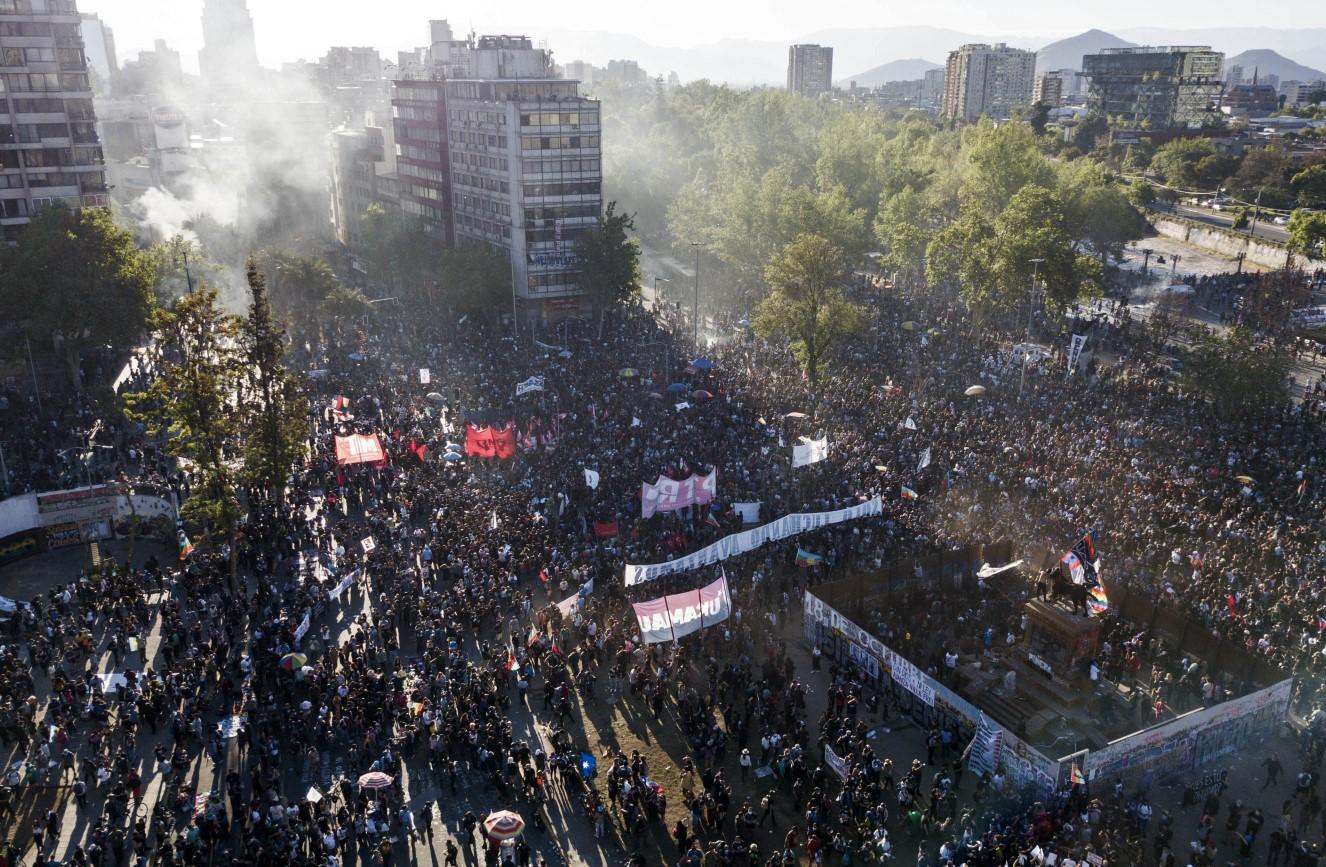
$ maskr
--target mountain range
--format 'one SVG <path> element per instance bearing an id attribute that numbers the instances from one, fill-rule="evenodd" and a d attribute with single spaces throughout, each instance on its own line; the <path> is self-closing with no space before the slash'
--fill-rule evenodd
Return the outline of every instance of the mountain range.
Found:
<path id="1" fill-rule="evenodd" d="M 877 67 L 910 58 L 921 58 L 938 66 L 952 49 L 969 42 L 1004 42 L 1013 47 L 1041 51 L 1037 68 L 1080 68 L 1082 54 L 1104 47 L 1135 45 L 1209 45 L 1232 58 L 1240 52 L 1263 49 L 1277 52 L 1290 62 L 1318 68 L 1326 67 L 1326 28 L 1218 28 L 1192 29 L 1128 28 L 1112 32 L 1090 31 L 1046 44 L 1044 37 L 1009 34 L 980 34 L 937 27 L 920 26 L 881 28 L 833 28 L 805 34 L 794 41 L 833 46 L 835 81 L 859 80 Z M 634 59 L 651 75 L 664 75 L 675 70 L 684 82 L 704 78 L 737 86 L 782 85 L 785 81 L 789 41 L 730 39 L 687 47 L 659 46 L 632 35 L 610 32 L 542 28 L 529 34 L 554 49 L 558 62 L 585 60 L 601 66 L 611 59 Z M 866 72 L 844 76 L 841 70 Z M 904 68 L 911 79 L 915 68 Z"/>
<path id="2" fill-rule="evenodd" d="M 1256 72 L 1257 76 L 1277 75 L 1281 81 L 1303 81 L 1326 80 L 1326 74 L 1319 70 L 1295 62 L 1274 51 L 1267 49 L 1256 49 L 1243 52 L 1225 59 L 1225 70 L 1235 65 L 1242 66 L 1244 79 L 1250 81 Z"/>
<path id="3" fill-rule="evenodd" d="M 917 58 L 892 61 L 835 82 L 838 86 L 847 87 L 854 81 L 857 87 L 876 88 L 885 83 L 899 81 L 910 81 L 922 78 L 927 71 L 941 68 L 939 64 Z"/>

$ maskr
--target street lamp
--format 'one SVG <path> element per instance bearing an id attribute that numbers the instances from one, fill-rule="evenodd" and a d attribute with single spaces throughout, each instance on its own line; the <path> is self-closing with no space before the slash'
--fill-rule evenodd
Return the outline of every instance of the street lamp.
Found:
<path id="1" fill-rule="evenodd" d="M 708 245 L 701 242 L 690 242 L 690 246 L 694 249 L 695 255 L 694 296 L 693 319 L 693 345 L 698 357 L 699 352 L 698 337 L 699 314 L 698 309 L 699 291 L 699 275 L 700 249 Z"/>
<path id="2" fill-rule="evenodd" d="M 1028 261 L 1033 265 L 1033 275 L 1030 289 L 1026 335 L 1026 345 L 1024 345 L 1018 399 L 1021 402 L 1025 385 L 1025 378 L 1031 338 L 1031 332 L 1034 309 L 1037 297 L 1038 285 L 1038 265 L 1045 262 L 1045 258 L 1033 258 Z"/>

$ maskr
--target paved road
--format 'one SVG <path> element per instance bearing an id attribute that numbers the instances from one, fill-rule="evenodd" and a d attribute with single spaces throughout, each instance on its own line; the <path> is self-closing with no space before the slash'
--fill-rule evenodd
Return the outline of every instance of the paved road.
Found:
<path id="1" fill-rule="evenodd" d="M 1153 205 L 1151 209 L 1161 213 L 1168 213 L 1188 219 L 1228 229 L 1232 228 L 1234 217 L 1228 212 L 1218 212 L 1210 209 L 1177 204 L 1170 206 L 1161 206 Z M 1287 233 L 1284 228 L 1273 223 L 1270 216 L 1265 216 L 1264 219 L 1259 219 L 1255 231 L 1257 237 L 1282 243 L 1287 241 Z"/>

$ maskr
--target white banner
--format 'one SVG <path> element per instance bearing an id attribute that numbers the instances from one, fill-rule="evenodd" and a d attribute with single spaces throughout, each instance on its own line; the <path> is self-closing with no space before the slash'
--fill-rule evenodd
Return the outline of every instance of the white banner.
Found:
<path id="1" fill-rule="evenodd" d="M 848 769 L 846 760 L 840 756 L 833 750 L 832 746 L 827 743 L 824 746 L 825 764 L 836 774 L 843 780 L 847 779 Z"/>
<path id="2" fill-rule="evenodd" d="M 919 472 L 925 469 L 931 462 L 931 451 L 930 446 L 924 449 L 919 458 L 917 471 Z"/>
<path id="3" fill-rule="evenodd" d="M 431 374 L 429 368 L 419 368 L 419 380 L 420 384 L 430 384 L 431 380 Z"/>
<path id="4" fill-rule="evenodd" d="M 777 541 L 802 532 L 858 518 L 882 515 L 882 498 L 876 497 L 859 505 L 833 511 L 810 513 L 794 513 L 762 526 L 728 536 L 700 550 L 667 562 L 647 565 L 626 565 L 625 570 L 625 585 L 632 586 L 670 574 L 687 571 L 722 561 L 758 548 L 771 541 Z"/>
<path id="5" fill-rule="evenodd" d="M 311 611 L 306 611 L 305 615 L 295 631 L 294 636 L 295 641 L 299 642 L 308 631 L 311 624 Z"/>
<path id="6" fill-rule="evenodd" d="M 347 589 L 352 585 L 359 575 L 359 570 L 352 570 L 339 582 L 333 590 L 329 591 L 329 599 L 336 600 Z"/>
<path id="7" fill-rule="evenodd" d="M 742 518 L 743 523 L 754 524 L 759 522 L 761 502 L 743 502 L 743 503 L 732 503 L 733 510 Z"/>
<path id="8" fill-rule="evenodd" d="M 793 446 L 792 468 L 796 468 L 825 460 L 828 455 L 828 446 L 827 435 L 817 440 L 811 440 L 799 445 Z"/>
<path id="9" fill-rule="evenodd" d="M 1071 339 L 1068 361 L 1068 371 L 1070 374 L 1076 369 L 1078 360 L 1087 340 L 1087 336 L 1074 334 Z"/>
<path id="10" fill-rule="evenodd" d="M 517 384 L 515 391 L 517 397 L 521 396 L 529 392 L 536 391 L 544 391 L 544 377 L 535 375 L 522 382 Z"/>
<path id="11" fill-rule="evenodd" d="M 600 482 L 600 474 L 596 471 L 585 468 L 584 471 L 585 484 L 592 489 L 597 489 Z"/>

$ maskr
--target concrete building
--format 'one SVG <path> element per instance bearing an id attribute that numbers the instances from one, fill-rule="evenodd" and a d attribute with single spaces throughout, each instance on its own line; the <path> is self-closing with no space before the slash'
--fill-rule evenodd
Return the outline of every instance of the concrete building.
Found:
<path id="1" fill-rule="evenodd" d="M 338 130 L 331 135 L 331 218 L 336 240 L 349 250 L 358 251 L 362 246 L 361 219 L 368 207 L 391 195 L 384 195 L 386 184 L 379 179 L 392 173 L 387 149 L 388 139 L 382 127 L 369 126 L 359 130 Z M 389 183 L 391 193 L 395 193 L 395 180 Z"/>
<path id="2" fill-rule="evenodd" d="M 1224 55 L 1206 46 L 1108 48 L 1083 58 L 1083 71 L 1089 80 L 1088 107 L 1091 113 L 1109 118 L 1113 125 L 1126 128 L 1160 130 L 1179 128 L 1199 128 L 1219 118 L 1220 99 L 1224 86 L 1220 78 Z"/>
<path id="3" fill-rule="evenodd" d="M 0 242 L 13 242 L 37 208 L 57 202 L 73 207 L 101 207 L 107 204 L 104 158 L 96 126 L 93 97 L 81 33 L 82 22 L 74 0 L 25 0 L 20 4 L 8 0 L 0 6 L 0 82 L 4 82 L 0 96 Z"/>
<path id="4" fill-rule="evenodd" d="M 244 0 L 204 0 L 202 24 L 204 46 L 199 53 L 199 66 L 204 82 L 210 87 L 222 90 L 238 89 L 257 80 L 260 69 L 257 55 L 253 21 Z"/>
<path id="5" fill-rule="evenodd" d="M 1049 71 L 1038 75 L 1035 81 L 1032 99 L 1034 103 L 1038 103 L 1050 108 L 1056 108 L 1064 103 L 1064 79 L 1059 71 Z"/>
<path id="6" fill-rule="evenodd" d="M 790 46 L 789 51 L 787 78 L 787 91 L 811 98 L 815 98 L 832 91 L 833 48 L 814 44 L 799 44 Z"/>
<path id="7" fill-rule="evenodd" d="M 81 13 L 81 31 L 86 59 L 94 90 L 99 95 L 113 95 L 113 82 L 118 73 L 118 63 L 113 32 L 95 13 Z"/>
<path id="8" fill-rule="evenodd" d="M 1299 108 L 1317 104 L 1326 100 L 1326 81 L 1317 80 L 1315 81 L 1290 81 L 1282 82 L 1280 86 L 1280 93 L 1284 98 L 1284 108 Z"/>
<path id="9" fill-rule="evenodd" d="M 136 60 L 126 62 L 117 77 L 116 90 L 117 95 L 177 93 L 183 89 L 184 81 L 180 52 L 170 49 L 164 40 L 156 39 L 153 51 L 140 51 Z"/>
<path id="10" fill-rule="evenodd" d="M 550 52 L 535 47 L 524 37 L 498 36 L 478 38 L 470 47 L 471 69 L 492 74 L 394 82 L 393 102 L 397 166 L 394 178 L 402 212 L 421 218 L 428 233 L 446 244 L 485 244 L 505 252 L 511 263 L 512 293 L 521 305 L 521 317 L 554 315 L 581 307 L 575 248 L 576 235 L 595 224 L 603 209 L 599 102 L 582 97 L 576 80 L 554 78 Z"/>
<path id="11" fill-rule="evenodd" d="M 612 81 L 627 85 L 639 85 L 648 82 L 648 73 L 642 69 L 637 61 L 631 60 L 610 60 L 602 76 L 604 80 Z"/>
<path id="12" fill-rule="evenodd" d="M 1223 96 L 1221 104 L 1222 111 L 1233 117 L 1259 117 L 1275 112 L 1279 107 L 1279 95 L 1276 88 L 1263 84 L 1249 84 L 1245 83 L 1228 87 Z"/>
<path id="13" fill-rule="evenodd" d="M 561 70 L 562 78 L 578 81 L 585 86 L 590 86 L 603 75 L 604 71 L 596 67 L 591 63 L 577 59 L 563 65 Z"/>
<path id="14" fill-rule="evenodd" d="M 924 98 L 939 103 L 943 98 L 945 74 L 946 70 L 942 67 L 924 72 L 922 94 Z"/>
<path id="15" fill-rule="evenodd" d="M 1225 82 L 1227 87 L 1231 87 L 1243 83 L 1243 67 L 1238 64 L 1233 64 L 1226 70 L 1225 77 Z"/>
<path id="16" fill-rule="evenodd" d="M 1001 42 L 994 45 L 980 44 L 967 44 L 950 53 L 945 67 L 944 88 L 941 113 L 947 119 L 973 122 L 984 116 L 999 119 L 1009 118 L 1014 108 L 1031 105 L 1034 90 L 1035 52 L 1011 48 Z"/>

